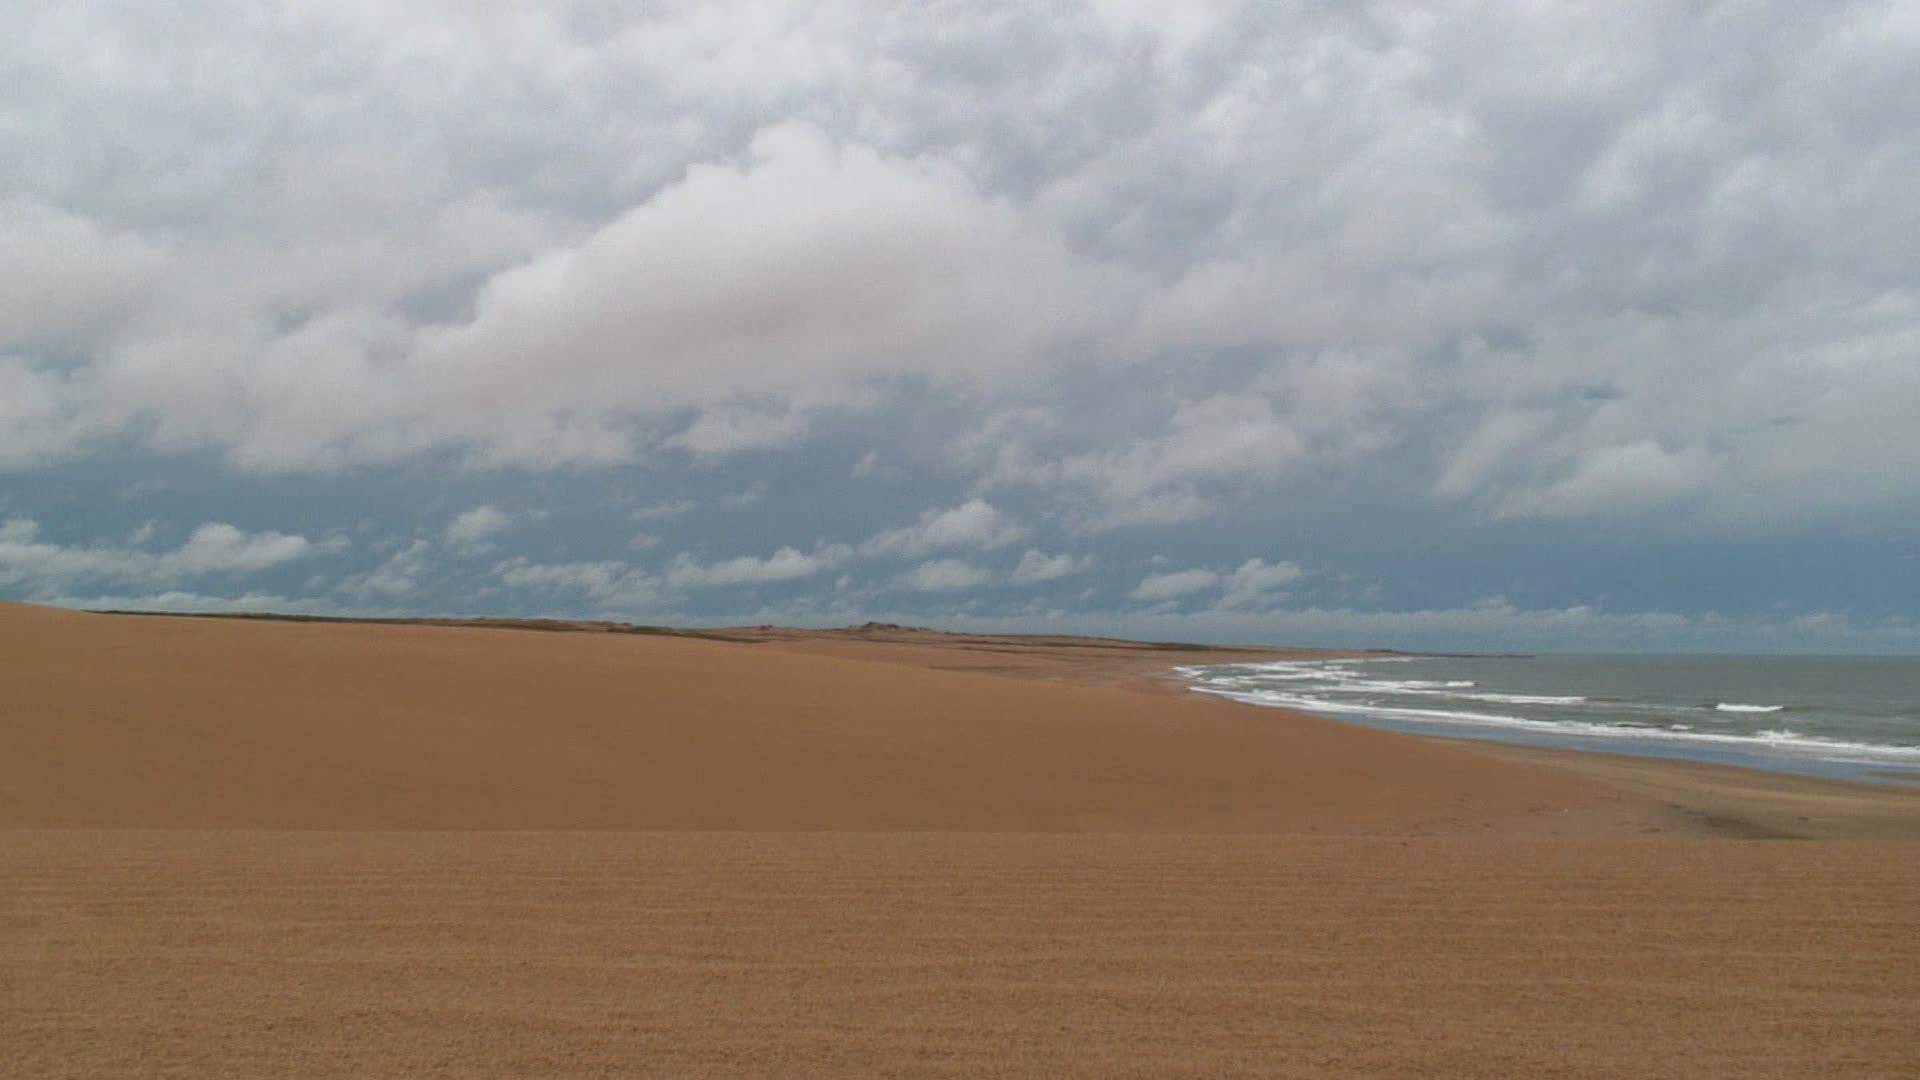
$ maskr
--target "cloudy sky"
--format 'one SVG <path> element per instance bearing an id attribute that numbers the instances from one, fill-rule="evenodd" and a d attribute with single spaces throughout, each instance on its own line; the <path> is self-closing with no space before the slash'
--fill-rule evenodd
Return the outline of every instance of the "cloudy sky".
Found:
<path id="1" fill-rule="evenodd" d="M 838 624 L 874 618 L 947 626 L 1426 648 L 1915 651 L 1920 634 L 1920 5 L 1880 2 L 1582 3 L 876 3 L 413 3 L 73 3 L 0 12 L 0 596 L 82 606 L 383 613 L 568 614 L 652 621 Z"/>

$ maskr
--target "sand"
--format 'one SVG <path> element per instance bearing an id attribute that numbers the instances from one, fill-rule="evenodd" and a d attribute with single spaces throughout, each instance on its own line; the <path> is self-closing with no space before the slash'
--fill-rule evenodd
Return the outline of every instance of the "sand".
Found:
<path id="1" fill-rule="evenodd" d="M 0 604 L 0 1076 L 1915 1076 L 1920 1065 L 1920 792 L 1586 755 L 1519 752 L 1405 736 L 1180 694 L 1161 677 L 1170 665 L 1238 656 L 1105 642 L 747 630 L 707 636 L 87 615 Z"/>

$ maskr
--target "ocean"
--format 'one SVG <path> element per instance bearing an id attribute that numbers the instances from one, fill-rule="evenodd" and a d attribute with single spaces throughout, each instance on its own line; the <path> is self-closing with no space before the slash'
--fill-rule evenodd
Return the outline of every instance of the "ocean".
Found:
<path id="1" fill-rule="evenodd" d="M 1194 690 L 1257 705 L 1289 708 L 1407 732 L 1697 760 L 1798 773 L 1855 777 L 1908 772 L 1920 783 L 1920 657 L 1704 656 L 1547 655 L 1534 657 L 1394 657 L 1195 666 L 1177 670 Z"/>

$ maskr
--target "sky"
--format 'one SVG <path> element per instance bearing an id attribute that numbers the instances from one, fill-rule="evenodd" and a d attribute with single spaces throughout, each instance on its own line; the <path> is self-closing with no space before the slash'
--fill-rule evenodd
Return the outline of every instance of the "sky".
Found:
<path id="1" fill-rule="evenodd" d="M 679 624 L 904 622 L 956 629 L 1093 632 L 1157 638 L 1460 650 L 1916 652 L 1920 638 L 1920 5 L 1881 2 L 989 3 L 112 3 L 80 1 L 0 10 L 0 598 L 99 608 L 592 617 Z"/>

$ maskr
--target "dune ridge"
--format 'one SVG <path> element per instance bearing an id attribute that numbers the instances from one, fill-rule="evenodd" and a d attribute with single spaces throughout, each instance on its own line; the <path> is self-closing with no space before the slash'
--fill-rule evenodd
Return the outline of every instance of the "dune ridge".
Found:
<path id="1" fill-rule="evenodd" d="M 1288 722 L 1223 703 L 1129 692 L 1139 659 L 1087 641 L 944 640 L 923 632 L 871 635 L 774 631 L 728 640 L 416 625 L 127 617 L 12 609 L 1 642 L 20 674 L 1 734 L 12 751 L 0 763 L 0 824 L 16 826 L 455 829 L 1156 830 L 1205 831 L 1470 829 L 1628 813 L 1616 792 L 1545 769 L 1492 762 L 1466 751 L 1302 717 Z M 1154 650 L 1153 665 L 1171 666 L 1195 651 Z"/>

